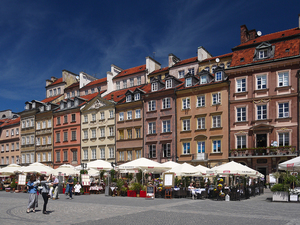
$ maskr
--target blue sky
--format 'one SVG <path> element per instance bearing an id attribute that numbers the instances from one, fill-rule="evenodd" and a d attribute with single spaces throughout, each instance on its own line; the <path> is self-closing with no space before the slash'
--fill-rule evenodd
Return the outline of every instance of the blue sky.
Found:
<path id="1" fill-rule="evenodd" d="M 297 27 L 300 2 L 296 0 L 286 1 L 275 0 L 271 1 L 248 0 L 214 1 L 189 0 L 157 1 L 129 0 L 106 1 L 94 0 L 81 1 L 53 0 L 18 0 L 0 0 L 0 111 L 10 109 L 16 112 L 23 111 L 26 101 L 45 99 L 45 80 L 53 76 L 60 78 L 63 68 L 77 74 L 82 71 L 100 78 L 105 77 L 110 65 L 114 64 L 124 69 L 145 64 L 145 57 L 149 56 L 154 57 L 163 67 L 167 66 L 168 53 L 173 53 L 182 60 L 196 56 L 197 48 L 202 45 L 214 56 L 231 52 L 231 48 L 240 44 L 240 26 L 244 24 L 250 29 L 259 30 L 266 34 Z"/>

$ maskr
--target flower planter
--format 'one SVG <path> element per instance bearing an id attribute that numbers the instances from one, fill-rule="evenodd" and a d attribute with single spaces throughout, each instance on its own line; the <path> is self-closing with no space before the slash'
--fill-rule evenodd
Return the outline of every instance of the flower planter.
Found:
<path id="1" fill-rule="evenodd" d="M 292 194 L 291 193 L 290 198 L 291 203 L 293 201 L 297 202 L 298 200 L 298 195 L 296 194 Z"/>
<path id="2" fill-rule="evenodd" d="M 273 192 L 273 196 L 272 200 L 275 201 L 279 201 L 288 202 L 289 200 L 289 196 L 288 192 L 284 192 L 280 191 L 281 192 Z"/>
<path id="3" fill-rule="evenodd" d="M 140 191 L 140 197 L 146 197 L 146 191 Z"/>
<path id="4" fill-rule="evenodd" d="M 136 197 L 136 191 L 130 190 L 127 191 L 127 196 L 130 197 Z"/>
<path id="5" fill-rule="evenodd" d="M 11 189 L 10 188 L 6 188 L 5 190 L 6 192 L 10 192 Z"/>

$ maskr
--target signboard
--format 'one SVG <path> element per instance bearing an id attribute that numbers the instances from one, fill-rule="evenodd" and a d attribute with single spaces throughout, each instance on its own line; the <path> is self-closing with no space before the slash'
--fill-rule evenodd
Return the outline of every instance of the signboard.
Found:
<path id="1" fill-rule="evenodd" d="M 147 192 L 146 196 L 149 197 L 147 196 L 151 197 L 155 197 L 155 195 L 154 190 L 155 190 L 153 185 L 148 185 L 147 188 Z"/>
<path id="2" fill-rule="evenodd" d="M 90 176 L 85 174 L 82 174 L 81 177 L 82 181 L 82 185 L 85 186 L 90 186 Z"/>
<path id="3" fill-rule="evenodd" d="M 272 175 L 274 174 L 269 174 L 269 183 L 276 183 L 276 178 Z"/>
<path id="4" fill-rule="evenodd" d="M 166 187 L 174 187 L 174 182 L 175 178 L 174 180 L 175 174 L 173 173 L 164 173 L 163 176 L 163 186 Z"/>
<path id="5" fill-rule="evenodd" d="M 292 164 L 286 164 L 287 168 L 290 168 L 294 166 L 294 163 L 290 163 Z"/>
<path id="6" fill-rule="evenodd" d="M 223 173 L 230 173 L 230 170 L 224 170 Z"/>
<path id="7" fill-rule="evenodd" d="M 18 185 L 26 185 L 26 175 L 19 175 L 18 180 Z"/>

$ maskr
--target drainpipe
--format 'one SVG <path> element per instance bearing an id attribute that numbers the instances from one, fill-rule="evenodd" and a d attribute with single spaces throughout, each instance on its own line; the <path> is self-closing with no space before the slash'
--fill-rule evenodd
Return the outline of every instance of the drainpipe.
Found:
<path id="1" fill-rule="evenodd" d="M 144 97 L 142 97 L 142 106 L 143 116 L 143 120 L 141 132 L 143 133 L 143 141 L 142 150 L 141 148 L 142 153 L 141 156 L 144 157 L 145 157 L 144 145 L 145 143 L 145 133 L 144 126 L 145 116 L 144 101 Z"/>
<path id="2" fill-rule="evenodd" d="M 177 162 L 177 159 L 176 161 L 177 157 L 177 95 L 176 91 L 177 89 L 176 86 L 174 90 L 175 98 L 175 162 Z"/>

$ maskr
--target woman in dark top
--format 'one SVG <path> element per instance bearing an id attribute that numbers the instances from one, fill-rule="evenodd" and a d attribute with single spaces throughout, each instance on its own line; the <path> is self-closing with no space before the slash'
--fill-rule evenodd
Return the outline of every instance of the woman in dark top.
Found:
<path id="1" fill-rule="evenodd" d="M 47 205 L 48 201 L 48 196 L 50 188 L 48 187 L 52 185 L 50 182 L 50 180 L 51 176 L 48 177 L 48 178 L 44 175 L 42 175 L 41 178 L 41 184 L 43 188 L 42 187 L 42 191 L 41 191 L 44 202 L 43 209 L 43 214 L 48 214 L 46 210 Z"/>
<path id="2" fill-rule="evenodd" d="M 27 208 L 27 213 L 29 213 L 31 208 L 32 208 L 34 213 L 35 213 L 35 208 L 37 204 L 38 198 L 37 193 L 37 189 L 39 182 L 40 181 L 36 181 L 36 179 L 35 175 L 31 175 L 30 179 L 27 184 L 27 188 L 29 195 L 29 200 Z"/>

